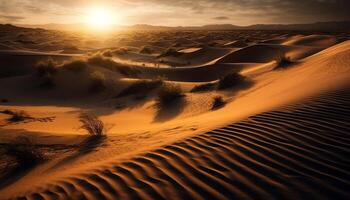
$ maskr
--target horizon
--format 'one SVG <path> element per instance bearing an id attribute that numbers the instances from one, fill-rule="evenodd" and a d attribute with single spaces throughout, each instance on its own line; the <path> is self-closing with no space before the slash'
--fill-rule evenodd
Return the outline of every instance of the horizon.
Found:
<path id="1" fill-rule="evenodd" d="M 261 24 L 303 24 L 333 21 L 345 21 L 350 19 L 350 15 L 346 10 L 350 6 L 350 2 L 345 0 L 308 0 L 305 2 L 288 0 L 284 1 L 276 0 L 250 1 L 222 0 L 214 2 L 209 0 L 202 0 L 194 2 L 186 0 L 182 0 L 177 2 L 165 2 L 156 0 L 148 1 L 135 0 L 131 2 L 122 0 L 114 1 L 108 0 L 98 1 L 94 0 L 64 1 L 51 0 L 47 1 L 35 0 L 22 1 L 18 0 L 9 1 L 5 0 L 0 0 L 1 5 L 0 12 L 0 23 L 7 24 L 34 25 L 63 24 L 61 25 L 78 24 L 88 24 L 95 28 L 102 29 L 111 26 L 122 26 L 145 25 L 174 27 L 185 26 L 198 26 L 222 24 L 229 24 L 239 26 L 245 26 Z"/>

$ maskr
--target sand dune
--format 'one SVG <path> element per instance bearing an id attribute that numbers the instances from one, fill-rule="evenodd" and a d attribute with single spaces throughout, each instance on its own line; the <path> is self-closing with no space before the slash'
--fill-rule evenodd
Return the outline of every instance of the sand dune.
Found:
<path id="1" fill-rule="evenodd" d="M 18 32 L 13 36 L 0 36 L 0 81 L 0 199 L 97 199 L 312 199 L 349 199 L 350 177 L 350 127 L 350 41 L 342 42 L 347 34 L 336 33 L 332 35 L 274 31 L 200 31 L 122 32 L 103 39 L 84 35 L 78 37 L 71 34 L 25 29 L 26 33 Z M 33 146 L 43 152 L 46 160 L 21 172 L 2 177 L 4 172 L 12 172 L 10 157 L 1 151 L 21 134 L 31 138 L 36 142 Z M 106 137 L 91 137 L 81 127 L 81 114 L 92 115 L 103 121 L 108 130 Z M 166 107 L 159 104 L 163 89 L 172 87 L 176 93 Z M 37 68 L 36 62 L 50 58 L 61 63 L 44 65 L 44 69 Z M 27 113 L 21 121 L 11 121 L 11 114 L 22 110 Z M 192 89 L 199 86 L 204 90 L 196 92 Z M 281 55 L 290 60 L 280 62 Z"/>
<path id="2" fill-rule="evenodd" d="M 337 43 L 337 39 L 336 38 L 332 36 L 322 35 L 309 35 L 311 36 L 307 36 L 301 37 L 293 38 L 283 43 L 285 45 L 292 45 L 309 46 L 315 46 L 328 47 L 333 45 Z"/>
<path id="3" fill-rule="evenodd" d="M 340 91 L 333 92 L 290 106 L 277 110 L 260 114 L 239 122 L 148 152 L 124 162 L 99 168 L 93 171 L 74 175 L 30 191 L 14 199 L 112 199 L 116 198 L 129 199 L 250 199 L 260 198 L 265 199 L 348 199 L 350 182 L 349 165 L 350 139 L 349 130 L 350 98 L 348 88 Z"/>

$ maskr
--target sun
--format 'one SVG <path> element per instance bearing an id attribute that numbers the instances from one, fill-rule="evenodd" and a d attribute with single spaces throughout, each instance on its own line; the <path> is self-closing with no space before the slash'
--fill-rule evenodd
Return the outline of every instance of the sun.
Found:
<path id="1" fill-rule="evenodd" d="M 105 8 L 98 7 L 100 8 L 90 8 L 87 13 L 86 23 L 90 26 L 95 29 L 104 30 L 110 28 L 111 28 L 111 26 L 117 23 L 117 21 L 116 16 L 111 13 L 111 11 Z"/>

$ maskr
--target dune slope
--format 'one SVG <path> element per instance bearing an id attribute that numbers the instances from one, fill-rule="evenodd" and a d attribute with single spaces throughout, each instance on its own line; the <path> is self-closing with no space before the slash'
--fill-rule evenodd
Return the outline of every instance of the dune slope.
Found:
<path id="1" fill-rule="evenodd" d="M 333 92 L 287 107 L 253 116 L 243 121 L 178 142 L 141 155 L 124 162 L 100 168 L 90 172 L 75 175 L 31 191 L 18 199 L 156 199 L 257 199 L 348 199 L 350 195 L 348 189 L 350 185 L 350 144 L 350 121 L 348 117 L 350 113 L 350 89 Z"/>

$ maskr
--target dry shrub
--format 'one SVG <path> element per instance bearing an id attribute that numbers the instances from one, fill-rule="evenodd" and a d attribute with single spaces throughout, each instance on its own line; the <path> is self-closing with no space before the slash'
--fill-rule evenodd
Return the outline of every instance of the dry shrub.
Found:
<path id="1" fill-rule="evenodd" d="M 39 77 L 51 76 L 55 74 L 57 71 L 57 63 L 52 60 L 53 59 L 49 59 L 44 61 L 39 62 L 36 66 L 36 70 Z"/>
<path id="2" fill-rule="evenodd" d="M 220 89 L 221 90 L 230 88 L 236 86 L 241 83 L 245 80 L 245 77 L 244 77 L 238 73 L 230 73 L 219 79 L 218 84 L 218 89 Z"/>
<path id="3" fill-rule="evenodd" d="M 150 80 L 152 81 L 144 80 L 138 81 L 134 83 L 133 83 L 122 91 L 118 96 L 119 97 L 134 95 L 145 95 L 153 90 L 154 90 L 163 85 L 163 81 L 160 79 L 156 80 Z"/>
<path id="4" fill-rule="evenodd" d="M 180 86 L 175 84 L 167 84 L 163 86 L 158 93 L 158 95 L 156 99 L 156 105 L 161 108 L 167 106 L 171 105 L 173 102 L 185 96 Z"/>
<path id="5" fill-rule="evenodd" d="M 225 107 L 226 102 L 224 100 L 222 96 L 217 96 L 215 97 L 214 97 L 212 105 L 212 110 L 215 110 L 223 107 L 224 105 Z"/>
<path id="6" fill-rule="evenodd" d="M 104 123 L 96 117 L 91 115 L 83 114 L 85 115 L 80 116 L 80 121 L 83 125 L 79 128 L 86 130 L 90 136 L 95 137 L 100 137 L 105 136 L 106 132 L 106 128 Z"/>
<path id="7" fill-rule="evenodd" d="M 295 63 L 294 61 L 284 53 L 282 53 L 278 54 L 275 58 L 276 66 L 274 69 L 276 69 L 274 70 L 281 69 L 285 68 Z"/>
<path id="8" fill-rule="evenodd" d="M 200 92 L 204 92 L 214 90 L 217 84 L 215 83 L 207 83 L 203 84 L 197 85 L 192 88 L 190 92 L 193 93 Z"/>

